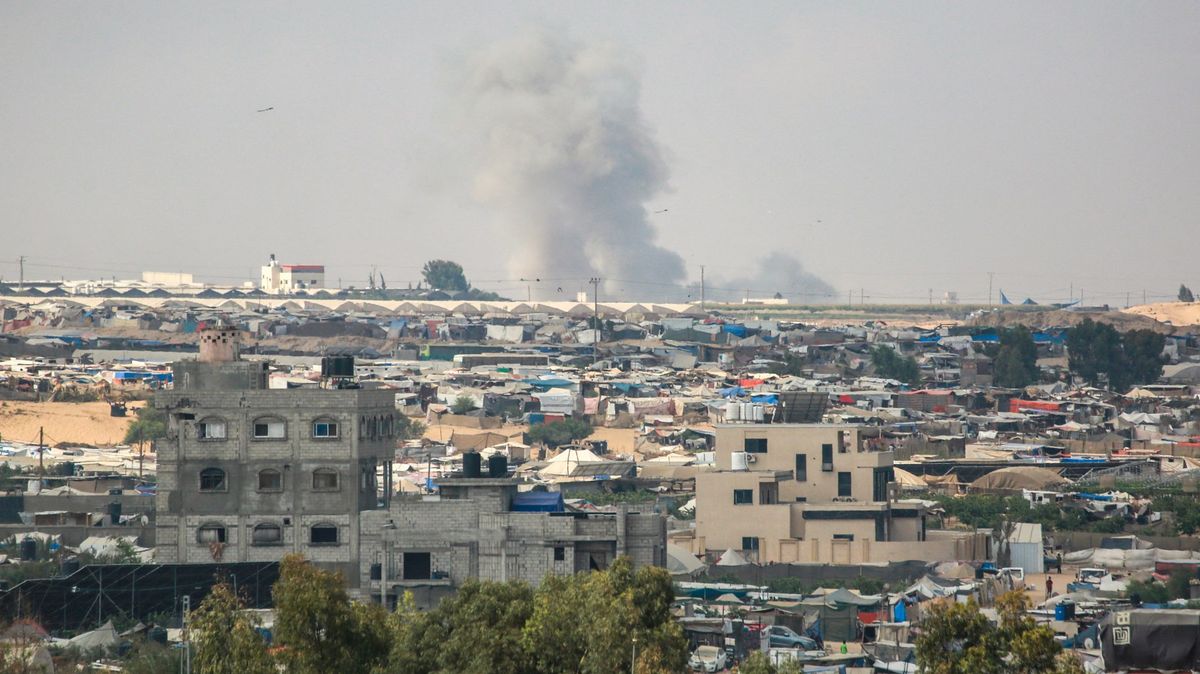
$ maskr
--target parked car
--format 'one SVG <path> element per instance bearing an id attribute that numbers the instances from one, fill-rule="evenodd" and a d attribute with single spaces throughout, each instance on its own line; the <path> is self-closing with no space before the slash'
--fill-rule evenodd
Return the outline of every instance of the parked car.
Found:
<path id="1" fill-rule="evenodd" d="M 773 625 L 768 628 L 769 642 L 769 646 L 773 648 L 793 648 L 805 651 L 813 651 L 820 650 L 818 643 L 812 638 L 800 635 L 787 626 L 777 625 Z"/>
<path id="2" fill-rule="evenodd" d="M 705 645 L 700 645 L 692 654 L 689 660 L 689 666 L 693 670 L 709 673 L 720 672 L 725 670 L 727 666 L 727 657 L 725 651 L 717 646 Z"/>

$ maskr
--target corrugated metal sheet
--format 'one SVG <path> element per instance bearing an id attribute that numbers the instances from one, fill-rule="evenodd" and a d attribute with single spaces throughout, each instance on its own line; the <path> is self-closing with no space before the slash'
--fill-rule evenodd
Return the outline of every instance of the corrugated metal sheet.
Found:
<path id="1" fill-rule="evenodd" d="M 1042 525 L 1037 523 L 1017 523 L 1009 538 L 1011 561 L 1011 566 L 1023 568 L 1026 573 L 1044 573 L 1044 561 L 1042 531 Z"/>

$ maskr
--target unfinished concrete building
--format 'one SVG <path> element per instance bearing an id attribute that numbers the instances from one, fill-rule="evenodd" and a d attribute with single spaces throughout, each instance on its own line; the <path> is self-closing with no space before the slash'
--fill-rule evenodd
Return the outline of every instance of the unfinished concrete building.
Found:
<path id="1" fill-rule="evenodd" d="M 154 404 L 168 415 L 168 437 L 158 445 L 157 541 L 158 559 L 163 562 L 272 561 L 292 552 L 344 572 L 351 585 L 358 584 L 360 513 L 387 506 L 378 493 L 389 494 L 390 485 L 377 485 L 377 467 L 388 477 L 395 446 L 396 413 L 393 392 L 344 387 L 338 378 L 325 379 L 320 388 L 267 389 L 267 363 L 240 360 L 235 329 L 214 328 L 202 332 L 199 359 L 174 364 L 175 389 L 157 394 Z"/>
<path id="2" fill-rule="evenodd" d="M 362 513 L 361 571 L 365 580 L 361 592 L 370 592 L 377 601 L 385 592 L 390 605 L 410 591 L 420 606 L 431 606 L 467 579 L 500 581 L 521 580 L 537 586 L 547 575 L 564 575 L 606 568 L 617 556 L 628 555 L 636 566 L 651 565 L 666 566 L 666 519 L 661 515 L 624 506 L 607 513 L 566 513 L 559 492 L 519 492 L 520 481 L 507 477 L 504 468 L 486 474 L 439 480 L 437 495 L 409 495 L 395 499 L 389 509 Z"/>

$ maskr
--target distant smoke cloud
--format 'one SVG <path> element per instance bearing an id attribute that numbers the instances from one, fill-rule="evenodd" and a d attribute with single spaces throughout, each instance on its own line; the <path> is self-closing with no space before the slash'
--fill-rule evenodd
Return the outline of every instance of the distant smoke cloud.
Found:
<path id="1" fill-rule="evenodd" d="M 477 151 L 474 194 L 483 204 L 496 208 L 512 240 L 511 270 L 519 276 L 552 279 L 606 278 L 606 291 L 624 288 L 627 294 L 663 295 L 670 291 L 661 284 L 681 283 L 686 275 L 681 257 L 655 243 L 656 233 L 647 218 L 646 202 L 666 188 L 667 172 L 660 150 L 645 123 L 639 105 L 640 89 L 636 68 L 611 45 L 577 43 L 538 31 L 488 46 L 469 56 L 457 87 L 456 107 L 465 132 Z"/>
<path id="2" fill-rule="evenodd" d="M 771 298 L 777 293 L 793 303 L 825 303 L 834 299 L 835 289 L 822 279 L 804 270 L 802 263 L 792 255 L 774 251 L 758 261 L 752 274 L 729 279 L 715 278 L 713 284 L 715 289 L 706 293 L 709 298 L 718 301 L 739 301 L 748 295 L 752 298 Z"/>

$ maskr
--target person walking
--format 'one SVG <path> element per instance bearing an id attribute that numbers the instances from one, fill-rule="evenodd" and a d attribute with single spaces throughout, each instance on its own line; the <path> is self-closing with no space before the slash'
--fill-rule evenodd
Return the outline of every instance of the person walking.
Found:
<path id="1" fill-rule="evenodd" d="M 1053 597 L 1053 579 L 1051 575 L 1047 573 L 1046 582 L 1046 598 L 1049 599 Z"/>

